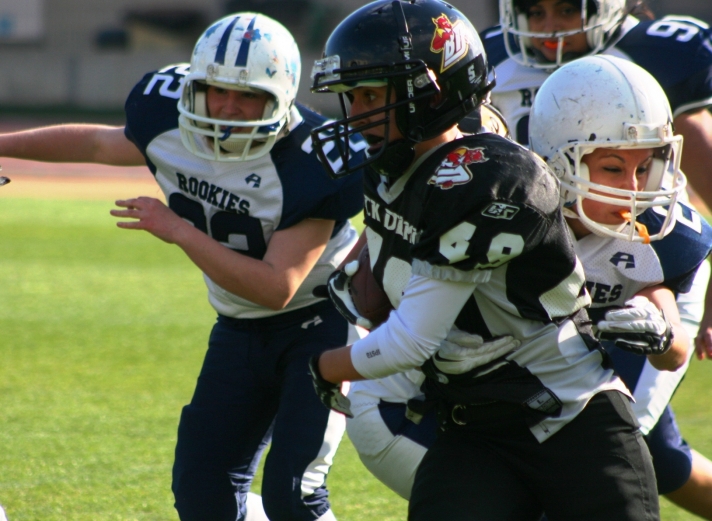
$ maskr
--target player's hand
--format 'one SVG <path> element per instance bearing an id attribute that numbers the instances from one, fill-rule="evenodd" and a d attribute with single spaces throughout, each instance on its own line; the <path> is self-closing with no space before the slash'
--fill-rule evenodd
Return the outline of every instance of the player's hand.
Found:
<path id="1" fill-rule="evenodd" d="M 328 381 L 323 378 L 319 369 L 319 355 L 313 355 L 309 361 L 309 368 L 312 378 L 312 382 L 317 395 L 321 401 L 326 407 L 341 413 L 352 419 L 353 415 L 350 408 L 350 399 L 341 393 L 340 384 L 335 384 Z"/>
<path id="2" fill-rule="evenodd" d="M 116 223 L 118 227 L 126 229 L 145 230 L 164 241 L 168 243 L 175 243 L 178 231 L 182 226 L 191 226 L 176 214 L 161 201 L 155 198 L 143 196 L 131 199 L 114 201 L 117 207 L 125 208 L 124 210 L 112 209 L 110 215 L 117 217 L 136 219 L 132 221 L 120 221 Z"/>
<path id="3" fill-rule="evenodd" d="M 606 312 L 604 320 L 597 324 L 600 339 L 611 341 L 621 349 L 641 355 L 661 355 L 669 350 L 673 340 L 672 328 L 662 311 L 646 298 L 641 296 L 637 296 L 625 303 L 626 307 Z"/>
<path id="4" fill-rule="evenodd" d="M 695 353 L 698 360 L 712 359 L 712 327 L 708 327 L 704 326 L 704 320 L 702 325 L 701 325 L 698 333 L 695 339 Z"/>
<path id="5" fill-rule="evenodd" d="M 337 309 L 346 319 L 350 323 L 369 330 L 373 328 L 372 322 L 368 319 L 361 316 L 358 312 L 352 299 L 349 291 L 351 278 L 359 270 L 359 264 L 358 260 L 353 260 L 340 269 L 333 272 L 327 281 L 326 288 L 328 295 Z M 316 293 L 319 288 L 318 286 L 314 291 L 315 296 L 320 296 Z"/>
<path id="6" fill-rule="evenodd" d="M 520 346 L 521 342 L 509 335 L 486 341 L 479 335 L 470 334 L 460 330 L 452 330 L 441 344 L 438 350 L 432 358 L 433 362 L 437 369 L 444 373 L 451 374 L 462 374 L 495 360 L 515 350 Z"/>
<path id="7" fill-rule="evenodd" d="M 712 359 L 712 310 L 709 305 L 706 304 L 704 314 L 699 326 L 698 333 L 694 340 L 695 346 L 695 353 L 698 360 Z"/>

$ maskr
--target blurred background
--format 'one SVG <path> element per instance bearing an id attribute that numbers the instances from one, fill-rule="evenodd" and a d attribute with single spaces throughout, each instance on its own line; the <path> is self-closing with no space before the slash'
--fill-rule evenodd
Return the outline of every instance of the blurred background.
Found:
<path id="1" fill-rule="evenodd" d="M 123 103 L 132 86 L 147 72 L 172 63 L 187 61 L 196 39 L 210 22 L 234 11 L 260 11 L 278 20 L 293 32 L 302 52 L 303 68 L 299 99 L 327 113 L 334 112 L 335 96 L 316 96 L 309 93 L 309 77 L 312 61 L 320 56 L 322 45 L 330 32 L 343 17 L 366 2 L 361 0 L 206 0 L 199 2 L 184 0 L 0 0 L 0 118 L 29 116 L 52 119 L 121 120 Z M 648 0 L 648 4 L 659 18 L 670 13 L 697 17 L 708 23 L 712 23 L 712 0 Z M 497 23 L 497 0 L 460 0 L 454 4 L 481 30 Z"/>

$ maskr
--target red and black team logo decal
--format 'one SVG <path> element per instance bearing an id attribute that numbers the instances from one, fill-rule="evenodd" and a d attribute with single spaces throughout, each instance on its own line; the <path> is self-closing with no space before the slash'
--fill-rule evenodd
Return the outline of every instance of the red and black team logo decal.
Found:
<path id="1" fill-rule="evenodd" d="M 459 19 L 453 24 L 445 14 L 441 14 L 439 17 L 432 20 L 436 27 L 431 44 L 431 51 L 435 53 L 442 53 L 441 73 L 446 70 L 466 56 L 469 48 L 469 44 L 464 31 L 464 27 Z"/>
<path id="2" fill-rule="evenodd" d="M 483 163 L 489 160 L 485 155 L 485 147 L 479 147 L 473 148 L 461 147 L 450 152 L 442 162 L 432 177 L 428 180 L 428 184 L 432 184 L 437 186 L 442 189 L 449 189 L 456 185 L 465 184 L 472 180 L 472 174 L 467 165 L 474 163 Z"/>

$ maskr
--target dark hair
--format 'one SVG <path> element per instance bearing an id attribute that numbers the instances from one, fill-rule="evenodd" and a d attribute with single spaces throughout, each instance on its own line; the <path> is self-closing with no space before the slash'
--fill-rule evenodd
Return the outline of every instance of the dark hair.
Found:
<path id="1" fill-rule="evenodd" d="M 529 9 L 536 5 L 541 0 L 514 0 L 514 5 L 520 13 L 527 13 Z M 593 0 L 587 0 L 587 14 L 589 15 L 596 14 L 597 10 L 597 6 Z M 562 0 L 565 2 L 571 4 L 574 8 L 579 9 L 581 4 L 579 0 Z"/>

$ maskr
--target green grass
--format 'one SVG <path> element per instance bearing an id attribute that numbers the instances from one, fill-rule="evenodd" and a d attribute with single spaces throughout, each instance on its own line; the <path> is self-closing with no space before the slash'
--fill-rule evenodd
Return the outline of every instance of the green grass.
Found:
<path id="1" fill-rule="evenodd" d="M 176 247 L 164 244 L 146 233 L 118 230 L 108 212 L 112 206 L 109 202 L 0 199 L 0 503 L 6 507 L 10 521 L 176 520 L 170 488 L 170 476 L 177 423 L 181 408 L 190 398 L 214 317 L 200 274 Z M 335 513 L 340 521 L 371 519 L 384 521 L 405 519 L 406 503 L 385 489 L 361 465 L 348 439 L 344 439 L 329 479 Z M 709 364 L 695 361 L 675 401 L 680 426 L 692 445 L 704 454 L 712 454 L 712 433 L 706 396 Z M 664 521 L 696 519 L 664 502 Z"/>

